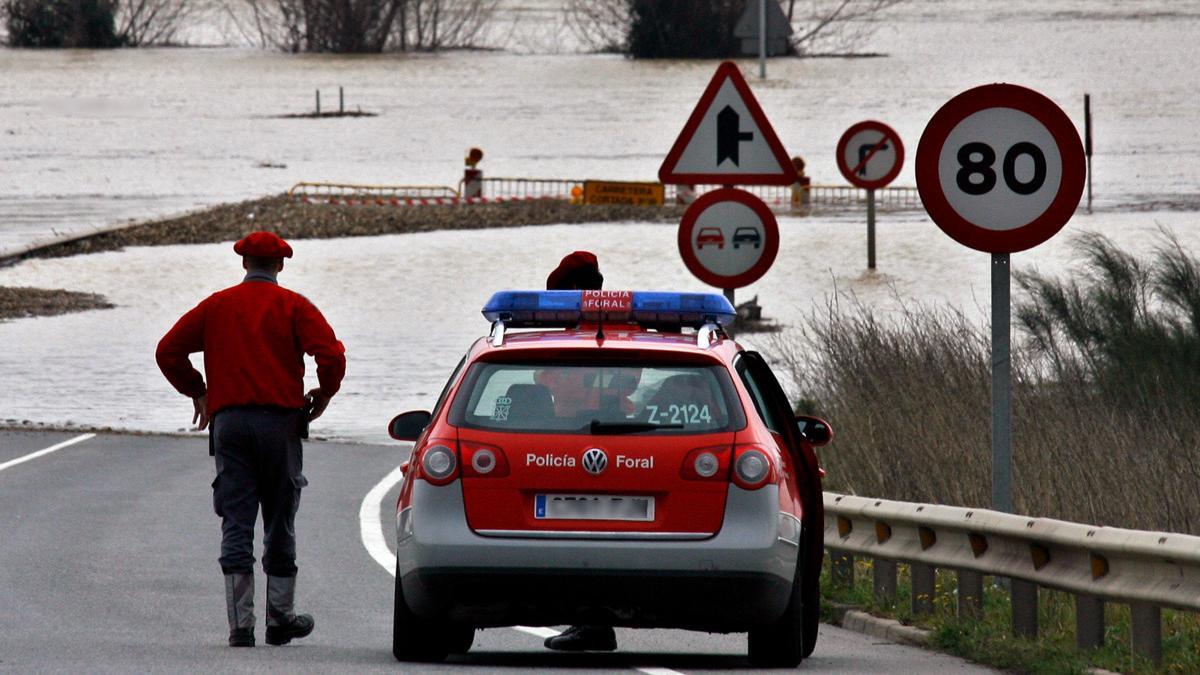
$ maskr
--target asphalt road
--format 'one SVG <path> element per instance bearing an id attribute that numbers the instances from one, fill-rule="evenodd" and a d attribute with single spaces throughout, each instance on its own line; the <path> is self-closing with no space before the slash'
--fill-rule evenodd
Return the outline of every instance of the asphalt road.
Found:
<path id="1" fill-rule="evenodd" d="M 544 650 L 537 629 L 494 629 L 478 632 L 473 650 L 442 665 L 415 667 L 395 662 L 390 653 L 392 575 L 375 559 L 390 553 L 368 551 L 363 539 L 388 540 L 386 530 L 396 489 L 375 488 L 407 454 L 406 447 L 307 443 L 304 472 L 311 482 L 303 495 L 297 525 L 299 557 L 298 610 L 313 613 L 318 624 L 312 637 L 281 648 L 263 643 L 263 582 L 258 586 L 259 648 L 228 649 L 221 572 L 218 565 L 219 521 L 213 513 L 210 486 L 214 471 L 204 438 L 0 431 L 0 672 L 301 671 L 305 672 L 558 670 L 564 672 L 668 673 L 715 670 L 746 670 L 745 637 L 662 630 L 618 630 L 619 651 L 608 654 L 569 655 Z M 960 660 L 823 626 L 816 652 L 802 667 L 818 673 L 893 673 L 988 672 Z"/>

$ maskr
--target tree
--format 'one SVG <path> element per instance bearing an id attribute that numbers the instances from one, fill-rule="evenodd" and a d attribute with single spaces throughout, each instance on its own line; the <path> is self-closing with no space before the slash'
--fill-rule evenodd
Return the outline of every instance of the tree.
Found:
<path id="1" fill-rule="evenodd" d="M 565 12 L 566 22 L 585 45 L 598 51 L 619 51 L 634 57 L 672 57 L 715 58 L 739 55 L 738 43 L 732 38 L 733 25 L 746 6 L 759 0 L 569 0 Z M 904 0 L 795 0 L 787 0 L 787 15 L 794 28 L 792 47 L 796 54 L 845 53 L 858 49 L 878 25 L 879 14 Z"/>
<path id="2" fill-rule="evenodd" d="M 4 16 L 10 46 L 50 48 L 100 48 L 115 47 L 122 44 L 116 33 L 114 24 L 115 0 L 6 0 L 0 8 Z"/>
<path id="3" fill-rule="evenodd" d="M 264 47 L 273 47 L 292 52 L 381 52 L 388 48 L 434 50 L 445 47 L 467 46 L 474 40 L 492 15 L 499 0 L 227 0 L 225 8 L 243 35 Z"/>
<path id="4" fill-rule="evenodd" d="M 117 35 L 122 44 L 135 47 L 167 44 L 173 40 L 182 23 L 197 11 L 198 3 L 193 0 L 117 0 L 115 14 Z"/>

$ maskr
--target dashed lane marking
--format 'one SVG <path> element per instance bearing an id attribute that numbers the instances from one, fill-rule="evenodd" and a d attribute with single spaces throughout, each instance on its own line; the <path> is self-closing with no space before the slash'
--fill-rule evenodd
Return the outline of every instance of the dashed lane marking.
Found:
<path id="1" fill-rule="evenodd" d="M 403 473 L 400 468 L 396 468 L 375 485 L 365 496 L 360 505 L 359 517 L 361 541 L 372 558 L 391 575 L 395 575 L 396 557 L 387 545 L 381 520 L 382 502 L 387 493 L 403 479 Z M 546 627 L 513 626 L 512 629 L 542 638 L 556 636 L 560 632 Z M 676 671 L 666 668 L 652 667 L 635 667 L 634 670 L 649 675 L 684 675 Z M 68 443 L 86 440 L 82 438 Z"/>
<path id="2" fill-rule="evenodd" d="M 0 471 L 2 471 L 49 454 L 70 446 L 83 442 L 95 437 L 95 433 L 88 433 L 76 437 L 41 450 L 16 458 L 0 464 Z"/>

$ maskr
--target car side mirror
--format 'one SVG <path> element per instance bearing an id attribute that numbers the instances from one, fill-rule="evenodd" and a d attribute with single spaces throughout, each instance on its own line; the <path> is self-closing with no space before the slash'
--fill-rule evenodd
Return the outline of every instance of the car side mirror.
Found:
<path id="1" fill-rule="evenodd" d="M 833 438 L 833 431 L 829 424 L 820 418 L 804 415 L 800 415 L 795 418 L 800 432 L 810 444 L 816 447 L 827 445 Z"/>
<path id="2" fill-rule="evenodd" d="M 409 411 L 396 416 L 390 422 L 388 430 L 389 434 L 393 439 L 405 441 L 415 441 L 429 424 L 433 418 L 429 411 L 420 411 Z"/>

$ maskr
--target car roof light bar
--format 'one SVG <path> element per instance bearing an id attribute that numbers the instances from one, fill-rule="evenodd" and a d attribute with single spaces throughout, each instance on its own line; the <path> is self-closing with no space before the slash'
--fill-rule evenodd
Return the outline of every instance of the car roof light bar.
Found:
<path id="1" fill-rule="evenodd" d="M 612 323 L 635 323 L 648 328 L 672 328 L 689 327 L 698 329 L 706 324 L 727 325 L 736 318 L 736 311 L 724 296 L 716 293 L 695 293 L 632 291 L 501 291 L 494 294 L 484 306 L 482 313 L 489 322 L 502 321 L 507 328 L 553 327 L 571 328 L 585 322 Z"/>

